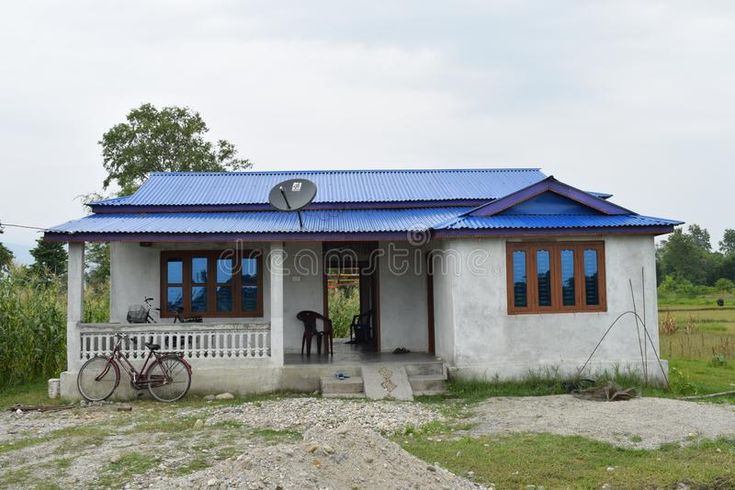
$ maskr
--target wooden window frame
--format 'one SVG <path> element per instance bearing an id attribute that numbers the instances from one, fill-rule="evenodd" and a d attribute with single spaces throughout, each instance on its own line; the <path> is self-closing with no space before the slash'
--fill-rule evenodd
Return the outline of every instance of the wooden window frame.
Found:
<path id="1" fill-rule="evenodd" d="M 507 305 L 509 315 L 524 314 L 572 313 L 589 312 L 607 312 L 606 293 L 605 254 L 604 241 L 566 241 L 564 242 L 506 242 L 506 253 Z M 549 250 L 550 254 L 551 282 L 552 286 L 551 293 L 552 302 L 551 306 L 539 306 L 538 295 L 538 284 L 536 254 L 540 250 Z M 599 305 L 587 305 L 584 275 L 584 249 L 593 249 L 597 251 Z M 527 307 L 515 307 L 512 262 L 512 256 L 514 251 L 524 251 L 526 258 L 526 281 Z M 561 250 L 574 250 L 575 305 L 563 305 L 561 277 Z"/>
<path id="2" fill-rule="evenodd" d="M 176 314 L 167 310 L 167 290 L 168 286 L 167 277 L 167 263 L 171 260 L 182 260 L 183 283 L 182 288 L 184 316 L 200 316 L 206 318 L 251 318 L 263 316 L 263 253 L 257 250 L 246 250 L 235 253 L 229 250 L 185 250 L 179 251 L 167 250 L 160 253 L 160 262 L 161 318 L 174 318 Z M 217 259 L 232 258 L 236 260 L 233 270 L 233 279 L 231 284 L 233 312 L 217 312 L 216 305 L 217 275 L 216 276 Z M 206 284 L 207 290 L 207 312 L 191 312 L 191 301 L 192 279 L 191 275 L 192 261 L 193 257 L 206 257 L 208 275 Z M 240 260 L 255 258 L 258 272 L 256 280 L 257 284 L 256 309 L 252 311 L 242 311 L 242 280 Z"/>

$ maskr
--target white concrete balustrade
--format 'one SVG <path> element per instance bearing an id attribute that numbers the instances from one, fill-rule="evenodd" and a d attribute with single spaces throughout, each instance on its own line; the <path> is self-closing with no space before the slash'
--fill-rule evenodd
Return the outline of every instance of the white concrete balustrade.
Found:
<path id="1" fill-rule="evenodd" d="M 115 333 L 126 333 L 130 339 L 122 343 L 122 350 L 130 361 L 146 358 L 148 351 L 144 343 L 159 344 L 162 352 L 180 352 L 193 364 L 209 364 L 214 361 L 232 361 L 241 362 L 248 359 L 257 360 L 269 359 L 271 355 L 270 325 L 262 323 L 251 324 L 182 324 L 168 325 L 79 324 L 79 352 L 77 358 L 81 363 L 96 355 L 109 355 L 116 344 Z"/>

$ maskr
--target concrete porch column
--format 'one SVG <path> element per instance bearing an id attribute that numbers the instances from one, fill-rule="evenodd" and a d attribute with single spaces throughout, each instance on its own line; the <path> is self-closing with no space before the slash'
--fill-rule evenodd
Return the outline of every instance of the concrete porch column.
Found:
<path id="1" fill-rule="evenodd" d="M 285 254 L 284 247 L 282 242 L 272 242 L 270 251 L 268 267 L 270 274 L 270 328 L 271 350 L 271 361 L 273 365 L 280 366 L 284 366 L 284 282 L 283 278 Z"/>
<path id="2" fill-rule="evenodd" d="M 79 323 L 81 322 L 83 317 L 84 285 L 84 243 L 75 243 L 69 243 L 68 250 L 68 265 L 67 269 L 68 283 L 67 306 L 67 372 L 77 372 L 81 363 L 79 355 L 81 346 L 80 341 Z"/>

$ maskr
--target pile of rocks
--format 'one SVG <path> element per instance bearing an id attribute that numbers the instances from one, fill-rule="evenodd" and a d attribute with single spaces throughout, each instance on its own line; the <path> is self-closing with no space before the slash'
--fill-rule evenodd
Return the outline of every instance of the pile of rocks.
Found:
<path id="1" fill-rule="evenodd" d="M 431 421 L 445 419 L 436 409 L 419 404 L 388 401 L 378 402 L 370 402 L 355 400 L 308 398 L 291 398 L 215 408 L 207 408 L 182 412 L 181 415 L 197 415 L 206 419 L 206 425 L 226 421 L 237 421 L 249 426 L 257 428 L 287 429 L 302 431 L 313 427 L 334 428 L 349 422 L 363 428 L 374 430 L 380 433 L 392 433 L 410 426 L 417 427 Z"/>
<path id="2" fill-rule="evenodd" d="M 307 430 L 303 442 L 260 447 L 241 455 L 189 476 L 157 482 L 162 487 L 255 488 L 307 489 L 342 488 L 419 489 L 472 489 L 485 488 L 480 485 L 455 475 L 440 467 L 428 464 L 409 454 L 397 445 L 373 431 L 352 422 L 332 429 L 317 427 Z"/>

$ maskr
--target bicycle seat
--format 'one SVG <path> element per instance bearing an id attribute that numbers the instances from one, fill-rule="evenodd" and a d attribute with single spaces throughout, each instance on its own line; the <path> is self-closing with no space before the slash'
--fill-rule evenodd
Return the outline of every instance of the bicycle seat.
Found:
<path id="1" fill-rule="evenodd" d="M 145 346 L 152 351 L 155 351 L 160 349 L 160 345 L 147 342 L 146 341 Z"/>

